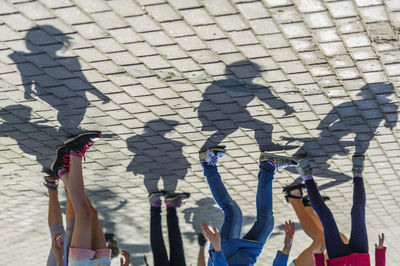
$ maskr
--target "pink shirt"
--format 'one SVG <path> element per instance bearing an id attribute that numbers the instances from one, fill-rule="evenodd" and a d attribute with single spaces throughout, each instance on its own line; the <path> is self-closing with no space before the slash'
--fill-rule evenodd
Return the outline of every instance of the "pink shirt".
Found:
<path id="1" fill-rule="evenodd" d="M 370 266 L 370 258 L 369 254 L 365 253 L 354 253 L 347 256 L 337 258 L 333 259 L 325 260 L 324 254 L 314 254 L 314 262 L 315 266 L 326 266 L 324 265 L 331 266 Z M 376 266 L 385 266 L 385 258 L 386 248 L 381 249 L 375 249 L 375 254 Z"/>

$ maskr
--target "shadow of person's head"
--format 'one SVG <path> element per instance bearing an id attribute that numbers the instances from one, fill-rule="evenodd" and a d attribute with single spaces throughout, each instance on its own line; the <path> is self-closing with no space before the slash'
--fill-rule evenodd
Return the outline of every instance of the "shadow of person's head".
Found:
<path id="1" fill-rule="evenodd" d="M 36 26 L 31 28 L 26 35 L 25 40 L 26 46 L 31 52 L 36 52 L 38 48 L 45 51 L 50 54 L 54 54 L 55 55 L 57 51 L 63 48 L 68 48 L 71 44 L 70 40 L 71 38 L 66 35 L 58 29 L 53 26 L 49 25 L 42 25 L 40 26 Z"/>
<path id="2" fill-rule="evenodd" d="M 11 105 L 0 109 L 0 118 L 5 121 L 3 122 L 10 123 L 18 123 L 17 119 L 18 120 L 20 119 L 24 122 L 28 122 L 31 118 L 31 116 L 32 108 L 24 105 L 18 104 L 16 105 Z"/>
<path id="3" fill-rule="evenodd" d="M 248 60 L 243 60 L 232 63 L 227 66 L 225 70 L 225 74 L 228 76 L 232 74 L 238 79 L 250 79 L 255 78 L 260 76 L 261 68 L 261 66 L 247 59 Z"/>
<path id="4" fill-rule="evenodd" d="M 146 123 L 144 128 L 145 132 L 145 134 L 150 132 L 153 131 L 157 132 L 161 135 L 165 135 L 167 133 L 171 131 L 178 125 L 179 125 L 179 122 L 172 120 L 165 119 L 159 118 L 161 119 L 152 120 Z"/>
<path id="5" fill-rule="evenodd" d="M 366 85 L 362 87 L 360 91 L 356 96 L 360 96 L 363 99 L 373 99 L 375 98 L 379 100 L 386 99 L 392 95 L 395 91 L 394 92 L 394 87 L 392 83 L 386 83 L 380 82 L 382 83 L 371 83 Z"/>

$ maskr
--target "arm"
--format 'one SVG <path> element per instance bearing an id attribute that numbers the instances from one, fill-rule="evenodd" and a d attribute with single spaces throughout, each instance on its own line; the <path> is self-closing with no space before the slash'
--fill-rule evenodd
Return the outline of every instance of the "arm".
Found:
<path id="1" fill-rule="evenodd" d="M 378 266 L 385 266 L 386 264 L 385 258 L 386 252 L 386 247 L 384 247 L 384 235 L 383 233 L 380 235 L 378 235 L 379 241 L 379 245 L 375 244 L 375 265 Z"/>
<path id="2" fill-rule="evenodd" d="M 199 234 L 198 237 L 198 243 L 200 247 L 199 251 L 198 258 L 197 266 L 206 266 L 205 255 L 205 246 L 207 242 L 206 238 L 202 235 L 204 234 Z"/>
<path id="3" fill-rule="evenodd" d="M 204 246 L 200 246 L 198 257 L 197 266 L 206 266 L 205 257 L 205 250 Z"/>
<path id="4" fill-rule="evenodd" d="M 121 256 L 120 261 L 120 266 L 129 266 L 130 264 L 130 253 L 126 252 L 128 251 L 122 250 L 121 255 L 122 253 L 123 259 Z M 125 263 L 124 261 L 125 259 Z"/>
<path id="5" fill-rule="evenodd" d="M 218 231 L 216 227 L 214 226 L 213 225 L 212 230 L 209 229 L 207 224 L 205 222 L 201 222 L 201 226 L 203 230 L 202 235 L 210 241 L 214 249 L 209 251 L 210 255 L 213 265 L 218 266 L 228 266 L 228 263 L 222 250 L 221 245 L 221 239 Z"/>
<path id="6" fill-rule="evenodd" d="M 282 227 L 285 232 L 284 245 L 282 251 L 278 251 L 273 263 L 273 266 L 286 266 L 291 248 L 295 231 L 295 227 L 293 222 L 290 220 L 285 222 L 285 226 L 284 224 Z"/>
<path id="7" fill-rule="evenodd" d="M 57 266 L 64 266 L 63 262 L 64 248 L 64 242 L 62 239 L 60 242 L 60 246 L 58 245 L 58 241 L 62 236 L 62 234 L 58 233 L 54 236 L 54 237 L 52 241 L 52 250 L 56 258 Z"/>
<path id="8" fill-rule="evenodd" d="M 261 98 L 259 97 L 260 100 L 268 105 L 273 108 L 279 110 L 284 110 L 285 112 L 284 116 L 290 115 L 291 114 L 295 112 L 295 110 L 284 101 L 274 96 L 272 97 L 274 98 L 269 97 L 265 98 Z"/>

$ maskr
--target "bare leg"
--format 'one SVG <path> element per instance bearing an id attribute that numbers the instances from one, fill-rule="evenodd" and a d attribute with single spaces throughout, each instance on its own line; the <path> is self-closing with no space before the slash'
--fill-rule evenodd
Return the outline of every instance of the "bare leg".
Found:
<path id="1" fill-rule="evenodd" d="M 105 249 L 107 246 L 106 242 L 102 228 L 98 219 L 98 213 L 97 211 L 92 204 L 89 198 L 86 195 L 86 199 L 91 211 L 91 221 L 90 219 L 91 225 L 91 234 L 92 238 L 91 247 L 92 250 L 101 249 Z"/>
<path id="2" fill-rule="evenodd" d="M 75 219 L 75 214 L 73 206 L 71 200 L 67 191 L 66 192 L 66 220 Z"/>
<path id="3" fill-rule="evenodd" d="M 71 248 L 91 249 L 91 211 L 87 201 L 84 189 L 84 185 L 82 173 L 82 158 L 74 156 L 71 156 L 71 163 L 70 170 L 69 174 L 65 174 L 63 177 L 65 183 L 75 212 L 75 224 L 74 231 L 72 237 L 71 244 Z"/>
<path id="4" fill-rule="evenodd" d="M 62 213 L 60 205 L 58 198 L 58 191 L 49 191 L 49 200 L 48 219 L 48 225 L 51 226 L 58 224 L 62 224 L 63 223 L 62 218 Z"/>
<path id="5" fill-rule="evenodd" d="M 311 207 L 305 207 L 303 204 L 301 199 L 289 198 L 289 201 L 295 211 L 297 216 L 304 231 L 309 237 L 313 239 L 312 244 L 301 253 L 294 261 L 295 265 L 300 266 L 314 266 L 313 251 L 314 249 L 320 246 L 321 243 L 324 243 L 324 237 L 323 228 L 321 223 L 318 217 Z M 295 190 L 296 191 L 292 191 L 292 195 L 294 195 L 298 192 L 298 196 L 300 196 L 300 192 Z"/>

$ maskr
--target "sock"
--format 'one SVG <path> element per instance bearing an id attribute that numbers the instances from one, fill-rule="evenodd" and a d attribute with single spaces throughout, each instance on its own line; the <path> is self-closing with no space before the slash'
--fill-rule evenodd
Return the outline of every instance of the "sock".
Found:
<path id="1" fill-rule="evenodd" d="M 313 176 L 311 175 L 307 176 L 301 176 L 303 179 L 305 181 L 313 179 Z"/>

